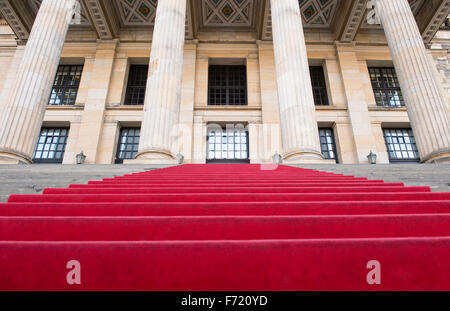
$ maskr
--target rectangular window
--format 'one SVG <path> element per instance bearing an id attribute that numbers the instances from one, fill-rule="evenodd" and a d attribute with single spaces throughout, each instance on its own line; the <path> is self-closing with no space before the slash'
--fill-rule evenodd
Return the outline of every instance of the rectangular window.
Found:
<path id="1" fill-rule="evenodd" d="M 390 161 L 392 162 L 401 161 L 405 161 L 416 162 L 420 161 L 420 157 L 418 151 L 415 139 L 413 133 L 411 129 L 384 129 L 384 137 Z"/>
<path id="2" fill-rule="evenodd" d="M 215 128 L 208 130 L 207 144 L 208 148 L 207 153 L 207 162 L 223 162 L 221 163 L 234 162 L 249 163 L 249 142 L 248 131 L 244 129 L 228 128 L 230 129 L 219 129 Z"/>
<path id="3" fill-rule="evenodd" d="M 313 66 L 311 67 L 310 68 L 310 73 L 315 105 L 318 106 L 328 106 L 329 104 L 327 89 L 324 74 L 323 67 L 321 66 Z"/>
<path id="4" fill-rule="evenodd" d="M 125 105 L 144 105 L 145 96 L 146 92 L 147 79 L 148 75 L 149 67 L 148 65 L 131 65 L 130 68 L 127 88 L 125 100 Z"/>
<path id="5" fill-rule="evenodd" d="M 209 67 L 209 84 L 208 105 L 247 105 L 247 87 L 246 66 L 225 66 L 213 65 Z"/>
<path id="6" fill-rule="evenodd" d="M 57 106 L 60 105 L 73 105 L 75 104 L 80 82 L 83 69 L 83 65 L 59 65 L 52 89 L 50 99 L 48 104 Z"/>
<path id="7" fill-rule="evenodd" d="M 129 159 L 135 159 L 138 152 L 140 136 L 140 128 L 122 128 L 120 132 L 119 142 L 118 143 L 116 159 L 115 164 L 122 164 L 124 160 Z"/>
<path id="8" fill-rule="evenodd" d="M 42 128 L 35 150 L 33 157 L 33 163 L 62 163 L 67 142 L 69 128 Z"/>
<path id="9" fill-rule="evenodd" d="M 332 159 L 336 160 L 337 163 L 338 160 L 336 150 L 335 140 L 334 135 L 333 129 L 329 128 L 320 128 L 319 131 L 320 143 L 321 147 L 321 151 L 325 159 Z"/>
<path id="10" fill-rule="evenodd" d="M 405 106 L 403 97 L 396 73 L 394 68 L 388 67 L 370 67 L 369 70 L 372 85 L 376 101 L 377 106 L 388 107 L 400 107 Z"/>

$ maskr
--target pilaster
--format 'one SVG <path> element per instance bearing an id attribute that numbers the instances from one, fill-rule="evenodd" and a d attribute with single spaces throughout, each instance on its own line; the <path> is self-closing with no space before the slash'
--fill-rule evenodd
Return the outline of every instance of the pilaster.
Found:
<path id="1" fill-rule="evenodd" d="M 367 162 L 367 155 L 372 151 L 376 152 L 376 145 L 373 136 L 369 111 L 364 92 L 364 85 L 361 80 L 364 75 L 360 72 L 359 63 L 354 44 L 336 43 L 337 55 L 341 71 L 348 111 L 354 144 L 354 149 L 356 153 L 356 162 L 362 164 Z"/>
<path id="2" fill-rule="evenodd" d="M 272 156 L 276 153 L 282 154 L 280 126 L 280 111 L 278 101 L 278 95 L 276 86 L 277 82 L 275 70 L 274 48 L 272 42 L 258 41 L 259 63 L 260 82 L 261 96 L 262 118 L 262 144 L 264 162 L 272 162 Z"/>
<path id="3" fill-rule="evenodd" d="M 97 158 L 100 146 L 102 132 L 104 125 L 104 121 L 106 102 L 109 91 L 112 72 L 118 40 L 99 40 L 97 44 L 97 48 L 95 57 L 89 82 L 90 87 L 88 91 L 81 122 L 77 147 L 77 152 L 82 152 L 87 156 L 85 164 L 92 164 L 97 163 Z"/>
<path id="4" fill-rule="evenodd" d="M 197 56 L 197 43 L 193 42 L 185 45 L 184 50 L 183 74 L 181 100 L 179 124 L 179 141 L 178 145 L 180 152 L 184 157 L 184 163 L 191 163 L 193 156 L 193 137 L 194 115 L 195 84 Z"/>

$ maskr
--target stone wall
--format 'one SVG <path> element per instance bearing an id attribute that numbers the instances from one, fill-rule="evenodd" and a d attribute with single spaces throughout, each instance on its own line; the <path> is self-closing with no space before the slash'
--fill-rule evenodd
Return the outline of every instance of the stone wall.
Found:
<path id="1" fill-rule="evenodd" d="M 240 122 L 249 125 L 251 162 L 269 162 L 274 152 L 282 153 L 280 138 L 280 122 L 272 42 L 258 40 L 254 33 L 228 31 L 224 32 L 199 32 L 197 40 L 187 40 L 185 48 L 180 120 L 181 125 L 179 150 L 185 157 L 187 163 L 204 163 L 206 155 L 206 133 L 208 123 L 221 122 Z M 118 41 L 96 41 L 92 31 L 85 30 L 75 31 L 71 30 L 62 53 L 62 63 L 84 63 L 84 69 L 76 104 L 72 107 L 47 107 L 43 125 L 70 124 L 71 128 L 64 163 L 73 164 L 77 153 L 83 150 L 88 156 L 87 163 L 110 164 L 114 161 L 120 126 L 139 126 L 143 118 L 143 107 L 123 106 L 129 66 L 133 63 L 148 63 L 151 47 L 151 33 L 143 30 L 122 31 Z M 316 115 L 319 127 L 329 127 L 334 129 L 340 164 L 364 163 L 366 154 L 371 150 L 378 154 L 379 163 L 389 163 L 382 131 L 382 127 L 409 127 L 409 119 L 405 108 L 387 109 L 376 106 L 367 66 L 392 66 L 392 61 L 386 41 L 379 31 L 366 30 L 359 33 L 355 44 L 346 45 L 344 54 L 338 54 L 344 48 L 334 43 L 332 33 L 328 31 L 315 30 L 306 32 L 307 51 L 310 65 L 323 65 L 329 95 L 330 107 L 316 107 Z M 208 65 L 212 63 L 224 63 L 237 61 L 247 65 L 249 107 L 212 107 L 207 105 Z M 8 80 L 15 75 L 9 69 L 20 56 L 15 46 L 11 47 L 10 30 L 0 26 L 0 69 L 4 74 L 0 75 L 0 89 L 3 93 L 8 92 Z M 439 38 L 430 51 L 435 61 L 443 90 L 450 100 L 449 38 Z"/>

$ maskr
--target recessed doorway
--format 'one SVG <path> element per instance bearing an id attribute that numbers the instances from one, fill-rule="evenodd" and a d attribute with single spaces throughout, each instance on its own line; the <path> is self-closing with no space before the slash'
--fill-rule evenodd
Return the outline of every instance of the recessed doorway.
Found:
<path id="1" fill-rule="evenodd" d="M 224 128 L 217 127 L 208 129 L 207 140 L 207 163 L 249 163 L 249 134 L 247 129 L 243 128 L 237 128 L 233 126 L 223 127 Z"/>

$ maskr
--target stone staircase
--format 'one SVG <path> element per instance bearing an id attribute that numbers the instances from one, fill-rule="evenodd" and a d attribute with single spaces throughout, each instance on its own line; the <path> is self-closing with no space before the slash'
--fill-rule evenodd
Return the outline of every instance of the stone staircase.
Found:
<path id="1" fill-rule="evenodd" d="M 23 165 L 0 165 L 0 202 L 6 202 L 10 194 L 37 194 L 42 193 L 43 189 L 51 187 L 62 188 L 68 187 L 71 184 L 84 184 L 91 180 L 100 180 L 104 178 L 111 178 L 117 176 L 165 167 L 168 165 L 31 165 L 27 166 Z"/>
<path id="2" fill-rule="evenodd" d="M 7 203 L 0 203 L 0 290 L 83 290 L 258 291 L 340 290 L 367 291 L 382 290 L 389 291 L 450 290 L 450 192 L 430 192 L 430 187 L 406 187 L 402 184 L 284 166 L 269 170 L 256 164 L 188 165 L 130 174 L 63 188 L 46 188 L 41 195 L 12 195 Z M 433 175 L 424 168 L 411 166 L 409 171 L 399 168 L 402 174 Z M 396 169 L 388 167 L 382 174 Z"/>
<path id="3" fill-rule="evenodd" d="M 350 165 L 339 164 L 335 165 L 301 165 L 301 167 L 341 174 L 353 175 L 357 177 L 366 177 L 370 179 L 382 179 L 388 182 L 402 182 L 407 186 L 430 186 L 433 192 L 450 192 L 450 165 L 446 164 L 400 164 L 378 165 Z"/>
<path id="4" fill-rule="evenodd" d="M 6 202 L 10 194 L 40 194 L 44 188 L 62 188 L 67 187 L 71 184 L 82 184 L 92 180 L 100 180 L 104 178 L 109 178 L 126 174 L 167 167 L 168 165 L 50 165 L 33 165 L 29 166 L 19 165 L 0 165 L 0 202 Z M 434 165 L 404 164 L 380 165 L 301 165 L 301 167 L 329 172 L 346 174 L 373 179 L 382 179 L 388 182 L 402 182 L 409 186 L 430 186 L 433 192 L 450 192 L 450 165 Z"/>

